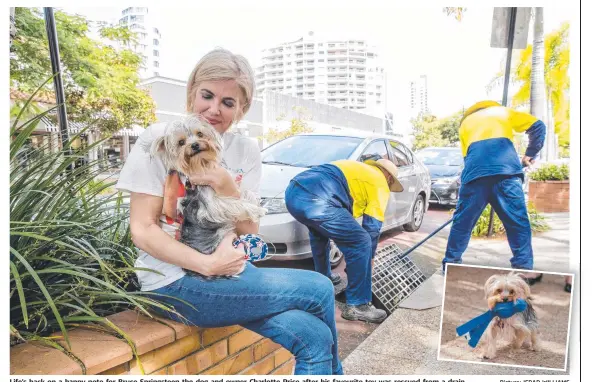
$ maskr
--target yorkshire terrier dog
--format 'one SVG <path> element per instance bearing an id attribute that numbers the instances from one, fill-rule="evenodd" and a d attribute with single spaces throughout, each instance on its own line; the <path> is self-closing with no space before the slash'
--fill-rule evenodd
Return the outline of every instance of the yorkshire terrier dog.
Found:
<path id="1" fill-rule="evenodd" d="M 249 220 L 256 222 L 266 213 L 266 209 L 260 207 L 254 195 L 249 192 L 243 192 L 240 199 L 236 198 L 217 195 L 211 186 L 193 185 L 187 180 L 185 185 L 186 195 L 181 202 L 183 220 L 180 230 L 180 241 L 204 254 L 212 254 L 227 234 L 234 231 L 236 222 Z M 151 154 L 160 157 L 168 171 L 173 170 L 186 175 L 204 173 L 205 170 L 213 168 L 221 162 L 222 140 L 220 136 L 210 124 L 195 116 L 190 116 L 185 119 L 172 122 L 166 127 L 165 135 L 155 140 L 150 147 Z"/>
<path id="2" fill-rule="evenodd" d="M 517 313 L 511 317 L 506 319 L 495 317 L 489 325 L 484 334 L 486 342 L 482 356 L 485 359 L 490 359 L 496 357 L 496 350 L 497 340 L 501 338 L 510 341 L 513 349 L 520 349 L 526 339 L 530 339 L 529 344 L 530 350 L 539 351 L 541 347 L 538 329 L 538 322 L 535 310 L 533 306 L 531 293 L 529 285 L 517 274 L 513 272 L 506 275 L 492 275 L 486 282 L 484 286 L 485 296 L 489 309 L 492 310 L 498 302 L 516 302 L 517 299 L 522 299 L 526 301 L 527 307 L 523 312 Z"/>

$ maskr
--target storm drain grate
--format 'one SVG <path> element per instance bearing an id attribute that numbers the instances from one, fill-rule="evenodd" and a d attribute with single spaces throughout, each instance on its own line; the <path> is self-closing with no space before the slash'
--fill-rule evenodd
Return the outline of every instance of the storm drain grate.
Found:
<path id="1" fill-rule="evenodd" d="M 376 305 L 380 304 L 382 308 L 390 314 L 395 311 L 399 303 L 410 295 L 426 280 L 426 277 L 413 261 L 407 256 L 400 258 L 403 252 L 396 244 L 391 244 L 378 250 L 375 257 L 372 278 L 372 290 Z"/>

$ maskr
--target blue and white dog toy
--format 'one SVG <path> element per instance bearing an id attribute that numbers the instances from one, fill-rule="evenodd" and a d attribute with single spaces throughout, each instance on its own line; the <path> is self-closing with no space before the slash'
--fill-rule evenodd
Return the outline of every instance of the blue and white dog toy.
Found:
<path id="1" fill-rule="evenodd" d="M 527 308 L 527 302 L 522 299 L 517 299 L 516 302 L 504 302 L 496 304 L 493 310 L 490 310 L 472 319 L 466 323 L 456 328 L 457 336 L 468 335 L 469 338 L 468 343 L 474 349 L 493 318 L 497 317 L 505 319 L 513 316 L 514 314 L 522 312 Z"/>
<path id="2" fill-rule="evenodd" d="M 240 245 L 243 245 L 246 254 L 245 259 L 252 262 L 261 261 L 270 258 L 268 254 L 268 247 L 267 243 L 257 236 L 252 234 L 249 234 L 241 236 L 232 243 L 236 248 Z"/>

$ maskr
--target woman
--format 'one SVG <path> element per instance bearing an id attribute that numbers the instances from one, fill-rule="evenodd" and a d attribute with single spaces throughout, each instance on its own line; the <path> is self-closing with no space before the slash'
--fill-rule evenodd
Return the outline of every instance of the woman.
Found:
<path id="1" fill-rule="evenodd" d="M 315 272 L 301 270 L 257 268 L 245 262 L 243 250 L 232 247 L 233 235 L 226 237 L 213 254 L 203 255 L 174 239 L 179 223 L 162 215 L 169 177 L 167 170 L 159 159 L 153 158 L 141 148 L 164 133 L 165 124 L 151 125 L 139 138 L 122 169 L 117 187 L 130 192 L 130 222 L 133 241 L 140 251 L 136 266 L 154 271 L 136 271 L 143 291 L 150 291 L 160 295 L 153 297 L 172 306 L 192 324 L 202 327 L 217 327 L 238 324 L 273 340 L 288 349 L 296 358 L 295 374 L 342 374 L 342 367 L 338 357 L 337 337 L 334 313 L 334 289 L 329 279 Z M 245 137 L 228 133 L 232 124 L 242 118 L 250 108 L 254 89 L 253 73 L 246 59 L 225 50 L 214 50 L 202 58 L 191 73 L 187 86 L 187 111 L 203 117 L 223 136 L 223 166 L 204 175 L 189 175 L 192 183 L 211 186 L 220 195 L 239 197 L 242 190 L 249 190 L 258 194 L 261 174 L 260 151 L 256 143 Z M 243 221 L 236 226 L 238 234 L 258 233 L 258 224 Z M 190 270 L 205 276 L 223 276 L 235 274 L 245 266 L 245 270 L 236 278 L 208 278 L 183 271 Z M 185 300 L 191 307 L 176 299 Z"/>

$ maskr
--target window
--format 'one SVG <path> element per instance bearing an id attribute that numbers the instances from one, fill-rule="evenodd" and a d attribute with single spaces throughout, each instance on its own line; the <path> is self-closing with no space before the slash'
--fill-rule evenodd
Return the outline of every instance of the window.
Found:
<path id="1" fill-rule="evenodd" d="M 158 57 L 159 57 L 159 51 L 157 50 L 153 50 L 153 56 Z"/>
<path id="2" fill-rule="evenodd" d="M 159 76 L 159 72 L 153 72 L 154 76 Z"/>
<path id="3" fill-rule="evenodd" d="M 159 30 L 156 28 L 155 27 L 153 31 L 155 32 L 153 33 L 159 34 Z"/>
<path id="4" fill-rule="evenodd" d="M 359 160 L 363 162 L 366 160 L 371 159 L 375 160 L 383 158 L 388 159 L 389 158 L 387 149 L 384 140 L 377 140 L 368 145 L 368 147 L 364 151 L 361 156 Z"/>
<path id="5" fill-rule="evenodd" d="M 406 147 L 400 143 L 394 141 L 390 141 L 390 147 L 394 157 L 393 162 L 398 167 L 403 167 L 411 165 L 412 161 L 412 155 Z"/>
<path id="6" fill-rule="evenodd" d="M 313 136 L 303 136 L 297 135 L 288 138 L 268 147 L 262 151 L 262 162 L 279 162 L 301 167 L 309 167 L 323 164 L 342 159 L 347 159 L 360 144 L 363 139 L 352 137 L 342 137 L 329 135 Z"/>
<path id="7" fill-rule="evenodd" d="M 154 61 L 153 66 L 154 64 L 154 67 L 158 68 L 159 66 L 159 62 L 158 61 Z"/>
<path id="8" fill-rule="evenodd" d="M 159 40 L 155 39 L 153 41 L 153 45 L 156 46 L 160 45 L 159 44 Z"/>

